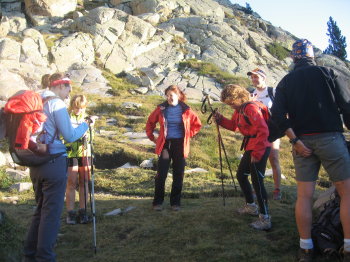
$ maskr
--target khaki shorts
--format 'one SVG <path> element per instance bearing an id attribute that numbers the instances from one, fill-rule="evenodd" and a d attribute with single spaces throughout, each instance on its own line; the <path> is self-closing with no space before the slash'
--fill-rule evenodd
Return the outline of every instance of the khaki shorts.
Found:
<path id="1" fill-rule="evenodd" d="M 312 155 L 305 158 L 293 152 L 293 157 L 295 168 L 297 181 L 311 182 L 317 180 L 319 171 L 321 164 L 329 175 L 331 181 L 334 182 L 341 181 L 350 178 L 350 157 L 344 137 L 340 132 L 332 132 L 326 133 L 304 136 L 299 137 L 305 145 L 313 151 Z"/>

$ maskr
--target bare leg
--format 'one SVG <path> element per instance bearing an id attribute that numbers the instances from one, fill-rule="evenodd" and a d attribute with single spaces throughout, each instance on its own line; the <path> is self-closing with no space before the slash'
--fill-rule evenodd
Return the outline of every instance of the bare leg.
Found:
<path id="1" fill-rule="evenodd" d="M 277 140 L 273 143 L 272 144 L 271 151 L 269 157 L 269 161 L 271 165 L 273 174 L 274 184 L 275 189 L 280 189 L 281 183 L 281 170 L 279 160 L 279 150 L 280 142 L 281 141 Z"/>
<path id="2" fill-rule="evenodd" d="M 340 208 L 340 216 L 342 224 L 344 234 L 344 238 L 349 239 L 350 239 L 350 188 L 350 179 L 347 179 L 342 181 L 336 182 L 334 183 L 338 193 L 339 193 L 341 199 Z"/>
<path id="3" fill-rule="evenodd" d="M 68 167 L 68 175 L 66 191 L 66 207 L 67 211 L 70 211 L 74 209 L 75 199 L 75 191 L 77 180 L 78 171 L 78 167 L 76 166 L 72 166 L 74 167 Z"/>
<path id="4" fill-rule="evenodd" d="M 297 181 L 297 199 L 295 209 L 295 213 L 297 226 L 300 238 L 305 239 L 311 239 L 312 214 L 312 199 L 315 188 L 316 182 L 305 182 Z"/>

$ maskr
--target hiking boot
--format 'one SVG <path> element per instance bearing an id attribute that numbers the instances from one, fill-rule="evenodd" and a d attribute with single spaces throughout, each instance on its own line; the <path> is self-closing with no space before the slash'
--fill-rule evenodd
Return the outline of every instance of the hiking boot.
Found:
<path id="1" fill-rule="evenodd" d="M 174 206 L 171 206 L 172 211 L 179 211 L 180 210 L 180 206 L 176 205 L 172 205 Z"/>
<path id="2" fill-rule="evenodd" d="M 251 204 L 246 203 L 244 207 L 237 209 L 237 210 L 240 215 L 247 214 L 254 216 L 257 216 L 259 214 L 258 207 L 255 203 Z"/>
<path id="3" fill-rule="evenodd" d="M 273 192 L 273 200 L 281 200 L 281 193 L 280 189 L 276 188 Z"/>
<path id="4" fill-rule="evenodd" d="M 153 205 L 153 210 L 156 211 L 162 211 L 163 207 L 162 209 L 162 205 Z"/>
<path id="5" fill-rule="evenodd" d="M 344 254 L 343 258 L 343 262 L 350 262 L 350 252 L 345 252 L 344 250 L 343 256 Z"/>
<path id="6" fill-rule="evenodd" d="M 272 225 L 271 224 L 271 216 L 267 215 L 259 214 L 259 219 L 251 224 L 249 225 L 255 229 L 260 230 L 267 230 L 271 229 Z"/>
<path id="7" fill-rule="evenodd" d="M 85 209 L 79 209 L 78 211 L 78 215 L 77 222 L 80 224 L 86 224 L 90 222 L 90 219 L 88 215 L 87 214 Z"/>
<path id="8" fill-rule="evenodd" d="M 77 216 L 76 211 L 72 210 L 70 211 L 68 211 L 66 220 L 66 224 L 73 225 L 75 225 L 77 222 Z"/>
<path id="9" fill-rule="evenodd" d="M 298 252 L 298 262 L 312 262 L 313 258 L 313 253 L 314 253 L 313 249 L 304 249 L 300 248 Z"/>

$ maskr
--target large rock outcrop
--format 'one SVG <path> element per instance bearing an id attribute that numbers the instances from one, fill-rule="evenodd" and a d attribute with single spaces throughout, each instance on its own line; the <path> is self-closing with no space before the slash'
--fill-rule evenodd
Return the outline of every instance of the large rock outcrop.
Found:
<path id="1" fill-rule="evenodd" d="M 77 5 L 77 0 L 24 0 L 25 4 L 26 11 L 29 16 L 63 16 L 68 13 L 75 10 Z"/>
<path id="2" fill-rule="evenodd" d="M 197 71 L 190 68 L 179 68 L 179 63 L 191 58 L 214 64 L 224 71 L 240 77 L 247 77 L 246 72 L 256 67 L 262 67 L 268 73 L 268 85 L 275 86 L 288 71 L 292 63 L 290 58 L 279 60 L 268 51 L 268 46 L 274 44 L 282 46 L 288 50 L 297 37 L 261 18 L 257 13 L 245 14 L 245 8 L 226 0 L 110 0 L 107 5 L 103 0 L 87 0 L 83 2 L 88 6 L 102 5 L 90 10 L 76 10 L 78 0 L 24 0 L 27 17 L 23 12 L 21 0 L 1 0 L 0 47 L 0 70 L 10 78 L 2 77 L 0 88 L 3 89 L 12 82 L 21 88 L 39 88 L 42 74 L 58 71 L 69 72 L 77 86 L 87 92 L 103 95 L 109 90 L 108 81 L 103 77 L 102 70 L 108 70 L 115 74 L 123 73 L 130 81 L 152 94 L 161 94 L 168 85 L 177 84 L 186 91 L 190 98 L 197 100 L 201 98 L 203 89 L 209 90 L 214 99 L 218 99 L 223 84 L 208 76 L 199 75 Z M 334 67 L 345 76 L 350 78 L 349 64 L 345 63 L 334 57 L 316 52 L 318 64 Z M 0 95 L 5 99 L 12 91 L 2 90 Z"/>

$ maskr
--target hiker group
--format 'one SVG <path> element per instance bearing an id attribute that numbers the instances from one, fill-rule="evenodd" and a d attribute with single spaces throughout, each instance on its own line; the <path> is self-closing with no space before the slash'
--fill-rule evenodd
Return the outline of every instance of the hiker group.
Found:
<path id="1" fill-rule="evenodd" d="M 241 148 L 245 151 L 235 174 L 245 198 L 245 204 L 237 210 L 239 214 L 246 214 L 259 217 L 250 226 L 258 230 L 269 230 L 272 226 L 272 217 L 269 210 L 267 193 L 264 184 L 265 171 L 268 158 L 272 167 L 274 184 L 273 199 L 281 200 L 281 169 L 279 163 L 279 138 L 286 135 L 292 147 L 292 154 L 295 167 L 297 186 L 297 199 L 295 209 L 296 222 L 300 238 L 300 248 L 298 254 L 298 262 L 312 261 L 315 249 L 311 234 L 312 228 L 312 201 L 316 183 L 321 164 L 326 170 L 340 197 L 340 219 L 343 231 L 344 243 L 341 253 L 344 261 L 350 261 L 350 157 L 343 134 L 343 123 L 350 130 L 350 92 L 344 79 L 333 70 L 328 68 L 317 66 L 315 62 L 312 44 L 306 39 L 300 39 L 293 44 L 291 56 L 294 63 L 294 69 L 281 80 L 275 89 L 266 85 L 266 73 L 260 68 L 247 72 L 255 89 L 251 92 L 239 85 L 229 84 L 221 91 L 221 101 L 235 110 L 230 120 L 215 110 L 211 110 L 217 125 L 219 142 L 220 138 L 219 125 L 231 131 L 238 131 L 244 136 Z M 186 97 L 177 86 L 170 86 L 165 92 L 167 100 L 156 108 L 149 117 L 146 126 L 147 135 L 156 145 L 156 152 L 159 156 L 157 173 L 155 181 L 155 194 L 153 202 L 153 210 L 162 211 L 163 207 L 165 181 L 171 160 L 174 174 L 170 197 L 170 204 L 173 211 L 179 211 L 185 160 L 189 151 L 189 138 L 199 132 L 201 124 L 197 115 L 184 103 Z M 157 122 L 161 126 L 158 138 L 153 133 Z M 248 179 L 249 173 L 251 177 L 252 187 Z"/>
<path id="2" fill-rule="evenodd" d="M 244 205 L 237 210 L 237 214 L 257 216 L 257 220 L 249 225 L 256 230 L 269 230 L 272 226 L 272 218 L 268 203 L 268 194 L 264 185 L 265 172 L 268 159 L 272 168 L 274 185 L 272 198 L 279 201 L 282 197 L 281 186 L 281 170 L 279 162 L 280 137 L 286 135 L 291 143 L 297 183 L 297 199 L 295 209 L 296 222 L 300 238 L 299 261 L 313 261 L 314 247 L 311 235 L 312 219 L 312 201 L 319 170 L 321 165 L 325 168 L 340 197 L 340 218 L 344 234 L 343 261 L 350 261 L 350 197 L 350 157 L 343 134 L 343 123 L 350 130 L 350 91 L 341 77 L 332 69 L 316 66 L 312 46 L 308 40 L 303 39 L 294 42 L 291 55 L 295 64 L 294 69 L 283 78 L 275 88 L 267 87 L 267 73 L 259 67 L 247 73 L 255 88 L 250 92 L 241 86 L 232 84 L 225 86 L 221 93 L 221 101 L 231 107 L 234 111 L 231 118 L 227 118 L 214 109 L 212 113 L 219 133 L 219 126 L 232 131 L 239 131 L 243 136 L 241 148 L 244 152 L 236 172 L 236 176 L 245 199 Z M 5 112 L 10 116 L 8 130 L 10 153 L 17 164 L 36 163 L 30 166 L 30 176 L 33 184 L 37 206 L 27 236 L 24 247 L 24 261 L 31 262 L 56 261 L 53 249 L 59 229 L 59 224 L 65 196 L 67 213 L 66 224 L 87 223 L 92 219 L 87 213 L 88 197 L 93 186 L 89 188 L 93 166 L 92 129 L 97 117 L 87 116 L 85 112 L 88 102 L 84 95 L 75 95 L 71 100 L 68 110 L 64 101 L 69 95 L 72 88 L 69 76 L 59 73 L 42 77 L 42 87 L 45 89 L 41 96 L 31 91 L 20 92 L 11 97 L 5 107 Z M 190 139 L 200 131 L 202 125 L 198 116 L 186 103 L 186 96 L 178 86 L 172 85 L 163 91 L 166 98 L 149 116 L 145 127 L 148 138 L 155 143 L 155 153 L 159 156 L 154 188 L 153 209 L 160 212 L 164 209 L 165 184 L 170 164 L 173 171 L 173 179 L 170 196 L 171 211 L 178 212 L 181 208 L 181 198 L 186 160 L 190 151 Z M 79 205 L 78 212 L 74 209 L 77 180 L 79 184 Z M 159 133 L 155 134 L 156 125 L 159 125 Z M 274 132 L 278 129 L 277 135 L 273 136 Z"/>

